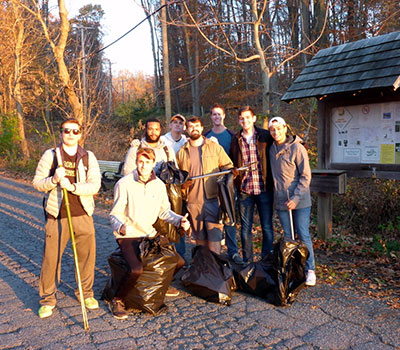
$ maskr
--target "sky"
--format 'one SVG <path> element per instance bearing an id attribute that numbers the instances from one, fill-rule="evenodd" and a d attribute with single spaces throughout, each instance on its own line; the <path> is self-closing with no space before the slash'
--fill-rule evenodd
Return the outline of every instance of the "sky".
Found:
<path id="1" fill-rule="evenodd" d="M 96 0 L 92 1 L 82 0 L 66 0 L 66 6 L 69 14 L 67 18 L 72 18 L 78 14 L 80 8 L 87 4 L 100 5 L 105 13 L 102 22 L 104 35 L 103 40 L 103 45 L 106 46 L 127 32 L 145 18 L 145 14 L 138 0 Z M 104 52 L 104 56 L 112 61 L 112 71 L 114 76 L 121 70 L 127 70 L 133 73 L 141 71 L 149 75 L 153 75 L 153 59 L 151 47 L 150 32 L 147 20 L 137 28 L 115 44 L 108 48 Z M 58 12 L 58 7 L 54 6 L 51 12 Z M 53 5 L 58 3 L 54 0 Z"/>

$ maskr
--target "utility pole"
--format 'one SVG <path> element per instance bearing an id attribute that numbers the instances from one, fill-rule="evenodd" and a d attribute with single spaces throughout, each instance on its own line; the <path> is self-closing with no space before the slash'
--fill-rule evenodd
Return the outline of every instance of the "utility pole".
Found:
<path id="1" fill-rule="evenodd" d="M 121 79 L 122 93 L 122 102 L 125 103 L 125 94 L 124 83 L 128 81 L 127 79 Z"/>
<path id="2" fill-rule="evenodd" d="M 161 17 L 162 37 L 163 59 L 164 86 L 165 106 L 165 115 L 166 121 L 169 121 L 171 117 L 171 103 L 170 88 L 169 65 L 168 48 L 167 25 L 167 12 L 165 4 L 165 0 L 161 0 L 160 5 L 164 6 L 161 11 Z"/>
<path id="3" fill-rule="evenodd" d="M 108 62 L 109 68 L 109 72 L 108 91 L 108 116 L 111 117 L 112 113 L 112 74 L 111 63 L 110 59 L 106 58 L 103 59 L 103 60 Z"/>

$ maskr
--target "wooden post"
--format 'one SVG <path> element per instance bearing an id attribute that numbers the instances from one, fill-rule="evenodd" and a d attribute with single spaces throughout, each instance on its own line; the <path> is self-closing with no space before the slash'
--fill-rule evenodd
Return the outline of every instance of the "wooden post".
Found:
<path id="1" fill-rule="evenodd" d="M 325 103 L 318 101 L 318 137 L 317 141 L 318 153 L 318 165 L 320 169 L 325 169 L 328 163 L 330 151 L 329 145 L 330 129 L 329 131 L 330 115 L 330 110 Z M 318 192 L 317 207 L 318 237 L 325 239 L 332 237 L 332 195 L 329 193 Z"/>

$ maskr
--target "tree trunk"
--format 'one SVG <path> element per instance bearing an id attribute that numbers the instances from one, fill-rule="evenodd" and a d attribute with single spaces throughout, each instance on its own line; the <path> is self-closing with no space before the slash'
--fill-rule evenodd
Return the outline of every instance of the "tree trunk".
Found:
<path id="1" fill-rule="evenodd" d="M 24 27 L 20 11 L 12 4 L 17 15 L 16 28 L 15 55 L 14 76 L 14 80 L 12 93 L 15 104 L 17 115 L 18 125 L 17 123 L 18 131 L 19 141 L 24 160 L 30 159 L 30 154 L 25 134 L 24 123 L 24 116 L 23 112 L 22 103 L 21 84 L 20 84 L 22 68 L 22 50 L 24 43 Z"/>
<path id="2" fill-rule="evenodd" d="M 251 5 L 253 17 L 254 42 L 256 50 L 260 57 L 259 62 L 261 70 L 261 79 L 263 88 L 262 89 L 262 107 L 264 115 L 269 115 L 270 113 L 270 71 L 267 65 L 264 52 L 261 46 L 259 30 L 260 20 L 258 13 L 257 4 L 257 0 L 252 0 Z"/>
<path id="3" fill-rule="evenodd" d="M 300 5 L 301 20 L 302 26 L 301 45 L 301 49 L 303 49 L 307 47 L 310 43 L 311 42 L 310 23 L 309 0 L 301 0 Z M 305 67 L 309 60 L 309 57 L 307 53 L 303 52 L 301 55 L 301 60 L 302 66 L 301 68 Z"/>
<path id="4" fill-rule="evenodd" d="M 168 47 L 167 24 L 167 14 L 166 7 L 164 6 L 161 11 L 161 17 L 162 37 L 163 59 L 164 86 L 165 110 L 165 115 L 166 121 L 170 120 L 172 114 L 171 107 L 170 87 L 169 66 Z M 165 0 L 161 0 L 161 6 L 165 5 L 165 4 Z"/>

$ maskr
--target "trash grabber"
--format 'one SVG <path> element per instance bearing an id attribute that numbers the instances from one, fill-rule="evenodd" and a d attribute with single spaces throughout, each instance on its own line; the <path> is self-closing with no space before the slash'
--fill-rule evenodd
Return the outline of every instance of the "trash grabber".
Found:
<path id="1" fill-rule="evenodd" d="M 290 209 L 288 209 L 290 222 L 291 232 L 292 241 L 293 240 L 295 240 L 294 229 L 293 221 L 293 217 L 292 210 Z M 289 195 L 289 190 L 287 190 L 287 194 L 288 200 L 290 200 Z"/>
<path id="2" fill-rule="evenodd" d="M 75 268 L 76 275 L 78 287 L 81 306 L 83 318 L 84 328 L 85 330 L 89 330 L 89 326 L 87 314 L 82 287 L 79 268 L 78 257 L 76 247 L 75 237 L 73 229 L 68 194 L 67 190 L 64 187 L 62 190 L 65 203 L 66 212 L 67 214 L 67 218 L 69 229 L 74 260 Z M 56 155 L 58 164 L 58 168 L 63 166 L 60 150 L 58 146 L 56 149 Z"/>
<path id="3" fill-rule="evenodd" d="M 224 170 L 219 172 L 211 173 L 200 175 L 194 176 L 189 178 L 189 180 L 201 179 L 203 178 L 216 176 L 223 175 L 227 174 L 231 172 L 230 168 L 229 170 Z M 237 168 L 237 171 L 243 171 L 248 170 L 249 167 L 253 165 L 258 163 L 258 161 L 254 161 L 239 168 Z"/>

